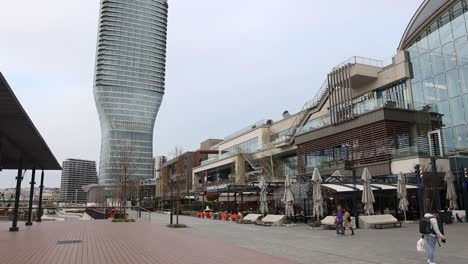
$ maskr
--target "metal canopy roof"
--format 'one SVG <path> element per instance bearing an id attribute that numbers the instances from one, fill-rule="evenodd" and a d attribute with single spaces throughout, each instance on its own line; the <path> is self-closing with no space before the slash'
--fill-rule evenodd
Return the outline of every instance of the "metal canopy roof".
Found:
<path id="1" fill-rule="evenodd" d="M 61 167 L 44 140 L 19 102 L 1 72 L 0 73 L 0 168 L 5 169 L 18 169 L 21 156 L 23 157 L 22 169 L 32 169 L 35 165 L 36 169 L 49 170 L 61 170 Z"/>
<path id="2" fill-rule="evenodd" d="M 418 33 L 421 28 L 429 22 L 431 17 L 436 13 L 444 6 L 448 4 L 452 4 L 455 0 L 424 0 L 410 21 L 403 35 L 399 45 L 398 50 L 406 49 L 409 43 L 410 44 L 409 40 L 413 39 L 415 33 Z"/>

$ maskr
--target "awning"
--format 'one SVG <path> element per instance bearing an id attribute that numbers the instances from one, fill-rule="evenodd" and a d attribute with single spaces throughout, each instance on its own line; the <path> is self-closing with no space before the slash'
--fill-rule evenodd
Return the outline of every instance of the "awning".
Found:
<path id="1" fill-rule="evenodd" d="M 322 184 L 322 187 L 324 187 L 332 190 L 336 192 L 350 192 L 354 191 L 354 189 L 343 185 L 335 184 L 330 184 L 326 183 L 328 184 Z"/>
<path id="2" fill-rule="evenodd" d="M 19 169 L 19 162 L 22 157 L 22 169 L 33 169 L 33 168 L 45 170 L 62 170 L 60 165 L 18 100 L 2 74 L 0 72 L 0 168 L 5 169 Z M 44 106 L 48 103 L 44 101 Z"/>
<path id="3" fill-rule="evenodd" d="M 336 184 L 326 183 L 321 185 L 324 187 L 340 193 L 343 192 L 352 192 L 356 189 L 353 188 L 355 184 Z M 387 184 L 371 184 L 373 191 L 377 191 L 381 190 L 385 191 L 390 190 L 397 190 L 397 188 L 395 185 Z M 356 188 L 360 191 L 364 190 L 363 189 L 363 185 L 361 184 L 356 184 Z M 407 185 L 407 189 L 416 189 L 417 187 L 418 186 L 412 185 Z"/>
<path id="4" fill-rule="evenodd" d="M 344 184 L 347 186 L 351 188 L 355 187 L 356 188 L 360 191 L 362 191 L 364 188 L 365 187 L 361 184 Z M 374 190 L 380 190 L 380 188 L 374 186 L 374 184 L 371 185 L 373 191 Z"/>

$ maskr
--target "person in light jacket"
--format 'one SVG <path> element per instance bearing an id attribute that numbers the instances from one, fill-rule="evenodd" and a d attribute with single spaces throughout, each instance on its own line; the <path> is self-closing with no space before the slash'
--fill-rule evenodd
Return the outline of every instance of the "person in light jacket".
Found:
<path id="1" fill-rule="evenodd" d="M 443 240 L 444 242 L 446 238 L 440 231 L 437 218 L 438 213 L 436 211 L 431 214 L 427 212 L 424 216 L 424 218 L 430 219 L 431 229 L 431 233 L 427 235 L 425 235 L 425 239 L 427 240 L 428 248 L 428 258 L 427 263 L 432 264 L 436 264 L 434 261 L 436 243 L 439 238 Z"/>
<path id="2" fill-rule="evenodd" d="M 351 235 L 354 235 L 354 232 L 353 225 L 349 209 L 347 207 L 345 210 L 344 216 L 344 220 L 343 235 L 345 232 L 346 228 L 349 228 L 351 231 L 352 232 Z"/>

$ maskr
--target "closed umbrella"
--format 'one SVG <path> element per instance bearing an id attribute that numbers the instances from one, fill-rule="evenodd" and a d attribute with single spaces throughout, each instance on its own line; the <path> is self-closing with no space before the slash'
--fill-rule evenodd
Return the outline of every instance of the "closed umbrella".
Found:
<path id="1" fill-rule="evenodd" d="M 285 188 L 284 193 L 283 200 L 282 200 L 285 206 L 285 214 L 286 216 L 290 216 L 294 215 L 294 207 L 293 209 L 294 201 L 294 197 L 291 189 L 291 185 L 288 174 L 286 177 L 285 184 Z"/>
<path id="2" fill-rule="evenodd" d="M 323 216 L 323 198 L 321 190 L 321 185 L 322 179 L 319 171 L 316 167 L 313 172 L 312 178 L 313 186 L 313 201 L 314 205 L 313 210 L 313 216 L 316 216 L 318 220 L 320 216 Z"/>
<path id="3" fill-rule="evenodd" d="M 449 200 L 450 208 L 453 209 L 458 209 L 457 200 L 457 196 L 454 183 L 455 178 L 450 170 L 447 170 L 446 174 L 445 175 L 445 179 L 447 186 L 447 190 L 446 199 Z"/>
<path id="4" fill-rule="evenodd" d="M 407 196 L 406 180 L 405 175 L 404 177 L 401 171 L 398 176 L 397 193 L 399 201 L 399 208 L 402 212 L 403 210 L 405 220 L 406 222 L 406 211 L 408 211 L 409 201 L 408 203 Z"/>
<path id="5" fill-rule="evenodd" d="M 368 169 L 364 167 L 363 173 L 361 178 L 363 182 L 363 186 L 362 199 L 361 201 L 364 205 L 364 210 L 367 215 L 375 214 L 374 213 L 373 202 L 374 204 L 375 200 L 370 183 L 371 179 L 371 176 Z"/>
<path id="6" fill-rule="evenodd" d="M 260 192 L 260 210 L 263 216 L 264 215 L 268 213 L 267 192 L 267 186 L 264 177 L 262 176 L 259 184 Z"/>

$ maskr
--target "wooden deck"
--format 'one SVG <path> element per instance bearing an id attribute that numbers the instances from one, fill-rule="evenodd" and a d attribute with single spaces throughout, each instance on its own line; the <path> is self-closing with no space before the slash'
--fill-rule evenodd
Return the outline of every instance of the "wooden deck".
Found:
<path id="1" fill-rule="evenodd" d="M 98 264 L 113 263 L 130 263 L 193 264 L 206 264 L 251 263 L 260 264 L 264 263 L 275 264 L 281 264 L 298 263 L 284 258 L 274 257 L 248 249 L 229 245 L 222 242 L 195 236 L 180 229 L 178 230 L 171 229 L 154 224 L 136 223 L 112 223 L 106 220 L 92 220 L 88 221 L 72 221 L 35 223 L 30 227 L 26 227 L 23 222 L 19 222 L 20 232 L 8 232 L 9 222 L 0 222 L 0 263 L 17 264 L 33 263 L 37 264 L 94 263 Z"/>

